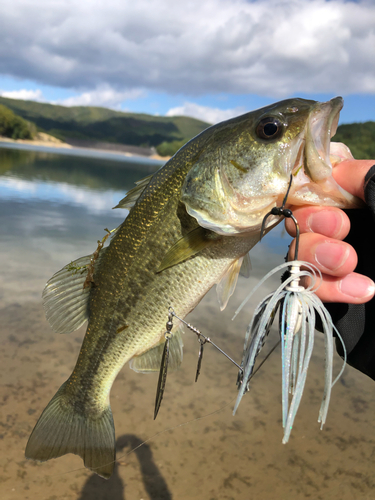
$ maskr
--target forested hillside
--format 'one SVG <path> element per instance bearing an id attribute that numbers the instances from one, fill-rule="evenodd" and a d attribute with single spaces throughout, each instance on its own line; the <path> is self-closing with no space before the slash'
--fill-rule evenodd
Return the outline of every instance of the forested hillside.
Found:
<path id="1" fill-rule="evenodd" d="M 155 147 L 161 156 L 171 156 L 186 142 L 209 126 L 210 124 L 193 118 L 181 116 L 177 117 L 165 117 L 115 111 L 107 108 L 79 106 L 75 107 L 67 107 L 37 102 L 12 99 L 0 97 L 0 135 L 6 135 L 13 138 L 30 138 L 36 131 L 45 132 L 63 141 L 76 140 L 118 144 L 124 145 L 148 147 Z M 368 159 L 375 158 L 375 122 L 366 122 L 340 125 L 333 140 L 337 142 L 343 142 L 350 148 L 354 157 Z"/>
<path id="2" fill-rule="evenodd" d="M 370 122 L 348 124 L 344 124 L 339 126 L 336 134 L 332 141 L 345 143 L 350 149 L 354 157 L 358 159 L 375 159 L 375 122 L 369 121 Z"/>
<path id="3" fill-rule="evenodd" d="M 39 131 L 47 133 L 64 141 L 70 138 L 88 141 L 98 141 L 138 146 L 153 147 L 162 146 L 165 154 L 170 154 L 168 147 L 170 143 L 174 143 L 172 147 L 179 147 L 206 128 L 209 124 L 190 117 L 161 117 L 144 114 L 128 113 L 97 107 L 66 107 L 57 105 L 12 99 L 0 97 L 0 103 L 22 118 L 35 124 Z"/>

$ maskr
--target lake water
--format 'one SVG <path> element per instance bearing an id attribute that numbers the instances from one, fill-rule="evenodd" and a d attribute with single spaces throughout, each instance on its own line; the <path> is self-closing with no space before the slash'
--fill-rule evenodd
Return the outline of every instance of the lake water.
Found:
<path id="1" fill-rule="evenodd" d="M 158 167 L 156 163 L 132 163 L 128 160 L 69 156 L 43 152 L 0 148 L 0 333 L 1 337 L 0 352 L 0 499 L 5 500 L 116 500 L 259 499 L 282 500 L 312 499 L 369 500 L 374 498 L 375 476 L 373 471 L 375 434 L 375 401 L 373 381 L 349 367 L 333 390 L 327 424 L 322 432 L 317 421 L 324 381 L 324 348 L 322 336 L 318 334 L 305 391 L 289 444 L 282 446 L 281 405 L 281 365 L 277 348 L 254 378 L 251 391 L 245 396 L 235 417 L 232 412 L 236 390 L 236 369 L 211 346 L 206 346 L 200 379 L 194 383 L 198 346 L 195 335 L 186 331 L 184 361 L 180 370 L 169 375 L 162 405 L 157 419 L 153 421 L 153 408 L 158 375 L 139 375 L 125 366 L 115 381 L 111 394 L 111 402 L 116 428 L 118 461 L 112 478 L 107 482 L 83 468 L 81 458 L 70 455 L 41 464 L 25 460 L 24 449 L 29 435 L 39 415 L 61 384 L 72 372 L 86 327 L 68 335 L 58 335 L 52 332 L 45 318 L 41 302 L 41 293 L 45 283 L 56 271 L 75 258 L 92 253 L 107 228 L 112 229 L 120 224 L 128 212 L 112 209 L 136 181 Z M 290 240 L 279 225 L 252 252 L 253 272 L 250 279 L 240 278 L 237 289 L 226 310 L 220 314 L 214 289 L 188 318 L 239 363 L 247 324 L 252 316 L 250 304 L 233 323 L 231 317 L 244 296 L 269 269 L 282 262 Z M 259 300 L 278 284 L 276 277 L 255 300 Z M 270 349 L 278 339 L 274 331 L 267 345 Z M 335 372 L 339 370 L 342 361 L 336 355 Z"/>

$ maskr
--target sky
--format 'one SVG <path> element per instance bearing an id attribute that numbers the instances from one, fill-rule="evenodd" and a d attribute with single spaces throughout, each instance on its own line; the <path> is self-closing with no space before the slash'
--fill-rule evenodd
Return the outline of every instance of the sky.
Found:
<path id="1" fill-rule="evenodd" d="M 346 103 L 341 114 L 341 123 L 375 120 L 375 0 L 187 0 L 180 2 L 168 0 L 13 0 L 0 3 L 0 96 L 73 106 L 78 105 L 102 106 L 120 110 L 160 115 L 187 115 L 215 123 L 288 97 L 298 96 L 322 101 L 341 94 Z"/>

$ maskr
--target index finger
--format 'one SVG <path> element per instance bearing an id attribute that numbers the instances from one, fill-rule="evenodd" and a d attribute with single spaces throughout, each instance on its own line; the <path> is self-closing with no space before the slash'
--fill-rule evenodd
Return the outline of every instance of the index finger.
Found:
<path id="1" fill-rule="evenodd" d="M 291 207 L 294 216 L 298 221 L 300 232 L 305 233 L 309 232 L 318 233 L 333 238 L 341 240 L 345 238 L 348 234 L 350 229 L 350 221 L 347 215 L 340 209 L 333 207 L 307 206 L 300 207 Z M 289 234 L 294 237 L 296 234 L 296 230 L 294 222 L 290 219 L 286 217 L 285 222 L 285 226 Z"/>
<path id="2" fill-rule="evenodd" d="M 356 160 L 344 160 L 336 165 L 333 169 L 332 173 L 334 178 L 340 186 L 350 193 L 364 200 L 364 180 L 367 173 L 371 167 L 375 164 L 375 160 Z"/>

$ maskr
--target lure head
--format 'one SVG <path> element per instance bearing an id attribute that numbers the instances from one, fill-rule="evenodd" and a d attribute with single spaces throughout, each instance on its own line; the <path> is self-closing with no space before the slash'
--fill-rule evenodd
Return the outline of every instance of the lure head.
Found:
<path id="1" fill-rule="evenodd" d="M 182 190 L 182 199 L 189 214 L 197 219 L 200 225 L 224 235 L 259 231 L 264 217 L 273 207 L 280 206 L 288 188 L 291 174 L 294 178 L 288 199 L 288 204 L 301 205 L 324 205 L 351 208 L 358 206 L 358 200 L 338 186 L 332 176 L 332 165 L 330 159 L 330 139 L 336 131 L 340 111 L 343 105 L 343 98 L 337 97 L 325 103 L 297 98 L 285 100 L 221 123 L 211 128 L 211 134 L 200 156 L 187 175 Z M 271 217 L 267 227 L 274 225 L 278 219 Z"/>

